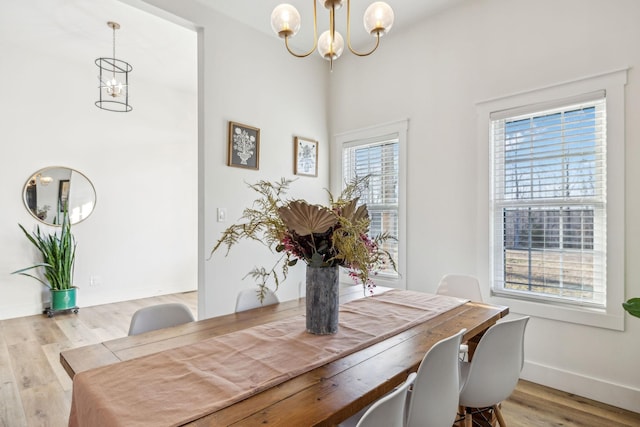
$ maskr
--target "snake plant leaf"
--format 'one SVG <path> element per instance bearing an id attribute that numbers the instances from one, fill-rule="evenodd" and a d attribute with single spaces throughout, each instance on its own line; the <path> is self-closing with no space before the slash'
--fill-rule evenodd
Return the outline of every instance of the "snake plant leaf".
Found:
<path id="1" fill-rule="evenodd" d="M 640 318 L 640 298 L 632 298 L 627 301 L 628 302 L 623 302 L 622 305 L 625 310 L 630 314 L 633 316 L 638 317 Z"/>
<path id="2" fill-rule="evenodd" d="M 23 233 L 27 238 L 39 251 L 43 261 L 29 267 L 18 270 L 12 273 L 22 275 L 33 278 L 54 290 L 63 290 L 73 288 L 73 270 L 75 258 L 76 241 L 71 231 L 70 219 L 65 210 L 60 231 L 52 234 L 44 234 L 38 225 L 33 233 L 28 232 L 21 224 L 18 224 Z M 35 275 L 26 273 L 27 270 L 35 269 L 40 268 L 45 280 Z"/>
<path id="3" fill-rule="evenodd" d="M 279 208 L 278 213 L 286 227 L 301 236 L 324 233 L 337 224 L 337 216 L 329 209 L 319 205 L 311 205 L 304 201 L 293 201 L 284 206 Z"/>

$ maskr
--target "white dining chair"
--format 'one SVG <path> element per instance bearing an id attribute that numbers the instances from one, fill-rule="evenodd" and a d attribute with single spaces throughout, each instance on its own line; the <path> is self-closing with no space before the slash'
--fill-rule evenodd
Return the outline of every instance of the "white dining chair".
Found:
<path id="1" fill-rule="evenodd" d="M 484 411 L 488 408 L 492 409 L 501 427 L 506 427 L 498 404 L 509 397 L 517 385 L 524 361 L 524 333 L 529 317 L 523 317 L 511 320 L 504 320 L 490 327 L 482 337 L 470 362 L 460 362 L 461 375 L 460 380 L 460 392 L 459 405 L 464 408 L 465 422 L 465 427 L 471 427 L 473 414 Z"/>
<path id="2" fill-rule="evenodd" d="M 391 392 L 387 394 L 354 416 L 339 424 L 339 427 L 405 427 L 405 407 L 407 399 L 407 393 L 417 374 L 414 372 L 409 375 L 403 384 L 397 387 Z"/>
<path id="3" fill-rule="evenodd" d="M 194 317 L 191 311 L 186 305 L 179 303 L 165 303 L 139 309 L 133 315 L 131 320 L 128 336 L 137 335 L 146 332 L 170 327 L 194 321 Z"/>
<path id="4" fill-rule="evenodd" d="M 419 366 L 416 377 L 408 394 L 408 402 L 406 410 L 406 427 L 451 427 L 457 416 L 459 393 L 459 380 L 460 376 L 458 354 L 460 344 L 466 329 L 461 329 L 458 333 L 442 340 L 435 344 L 425 355 Z"/>
<path id="5" fill-rule="evenodd" d="M 446 274 L 441 278 L 436 291 L 437 294 L 450 296 L 467 299 L 471 301 L 482 302 L 483 300 L 479 283 L 476 277 L 470 275 L 450 274 Z"/>
<path id="6" fill-rule="evenodd" d="M 238 293 L 236 301 L 235 312 L 240 312 L 263 306 L 266 306 L 279 303 L 279 300 L 276 294 L 270 289 L 267 288 L 262 303 L 259 298 L 259 291 L 256 289 L 245 289 Z"/>
<path id="7" fill-rule="evenodd" d="M 442 277 L 436 290 L 436 294 L 451 296 L 459 298 L 467 299 L 471 301 L 482 302 L 483 300 L 479 283 L 476 277 L 470 275 L 452 274 L 447 274 Z M 460 356 L 461 360 L 468 360 L 469 348 L 467 343 L 462 343 L 460 346 Z"/>

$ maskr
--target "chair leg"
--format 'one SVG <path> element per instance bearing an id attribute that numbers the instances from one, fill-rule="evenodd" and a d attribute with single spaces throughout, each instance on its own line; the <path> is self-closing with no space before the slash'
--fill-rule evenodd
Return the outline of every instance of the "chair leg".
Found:
<path id="1" fill-rule="evenodd" d="M 472 415 L 470 411 L 465 411 L 465 415 L 464 424 L 465 427 L 473 427 L 472 424 L 473 424 Z"/>
<path id="2" fill-rule="evenodd" d="M 493 410 L 496 417 L 500 426 L 501 427 L 506 427 L 506 424 L 503 417 L 500 409 L 499 408 L 499 404 L 497 404 L 493 406 Z"/>
<path id="3" fill-rule="evenodd" d="M 464 426 L 465 420 L 465 411 L 466 413 L 465 407 L 461 406 L 458 406 L 458 411 L 457 409 L 456 417 L 453 424 L 453 427 L 466 427 Z"/>

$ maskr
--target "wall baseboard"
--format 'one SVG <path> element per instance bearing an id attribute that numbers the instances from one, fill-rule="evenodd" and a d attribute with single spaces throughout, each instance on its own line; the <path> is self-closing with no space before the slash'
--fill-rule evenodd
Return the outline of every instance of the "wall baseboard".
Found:
<path id="1" fill-rule="evenodd" d="M 590 377 L 544 365 L 526 361 L 520 377 L 525 380 L 601 402 L 610 405 L 635 412 L 640 413 L 640 389 L 625 385 L 612 383 L 601 379 Z"/>
<path id="2" fill-rule="evenodd" d="M 138 299 L 185 292 L 196 291 L 197 287 L 195 283 L 191 283 L 185 284 L 181 283 L 179 284 L 165 285 L 161 287 L 129 289 L 126 293 L 114 293 L 109 289 L 105 288 L 101 289 L 93 288 L 80 288 L 78 292 L 77 301 L 80 310 L 84 307 L 106 304 Z M 39 302 L 41 303 L 0 306 L 0 320 L 43 314 L 45 302 Z"/>
<path id="3" fill-rule="evenodd" d="M 12 305 L 4 306 L 0 307 L 0 320 L 12 319 L 13 318 L 22 317 L 40 314 L 44 314 L 43 313 L 44 308 L 42 303 L 38 304 L 24 304 Z"/>

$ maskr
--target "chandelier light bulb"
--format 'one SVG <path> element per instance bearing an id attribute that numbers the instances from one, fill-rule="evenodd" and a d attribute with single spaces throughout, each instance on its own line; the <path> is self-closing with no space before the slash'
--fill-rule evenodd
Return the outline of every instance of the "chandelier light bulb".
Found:
<path id="1" fill-rule="evenodd" d="M 318 52 L 324 59 L 329 60 L 334 60 L 340 57 L 343 52 L 344 48 L 344 40 L 340 33 L 336 31 L 335 34 L 335 40 L 332 40 L 331 33 L 329 29 L 321 34 L 318 40 Z"/>
<path id="2" fill-rule="evenodd" d="M 298 11 L 294 6 L 285 3 L 277 6 L 273 11 L 271 15 L 271 24 L 273 31 L 281 37 L 292 37 L 296 35 L 300 28 L 301 17 Z"/>
<path id="3" fill-rule="evenodd" d="M 123 84 L 118 82 L 115 78 L 110 79 L 112 80 L 107 81 L 106 88 L 107 93 L 114 98 L 119 96 L 122 92 L 123 88 Z"/>
<path id="4" fill-rule="evenodd" d="M 363 19 L 365 30 L 373 35 L 379 34 L 379 36 L 382 36 L 388 32 L 393 25 L 394 19 L 394 14 L 392 9 L 386 2 L 373 2 L 366 10 Z"/>

